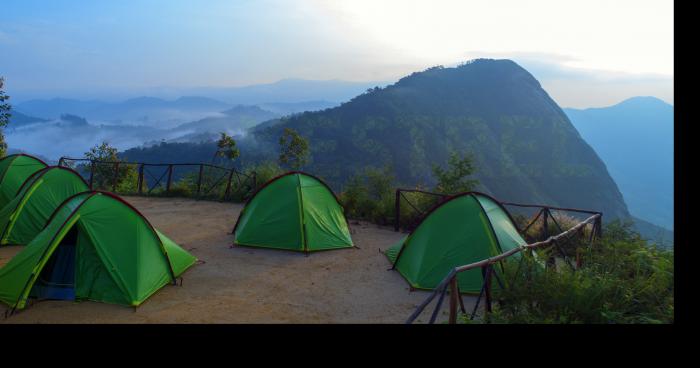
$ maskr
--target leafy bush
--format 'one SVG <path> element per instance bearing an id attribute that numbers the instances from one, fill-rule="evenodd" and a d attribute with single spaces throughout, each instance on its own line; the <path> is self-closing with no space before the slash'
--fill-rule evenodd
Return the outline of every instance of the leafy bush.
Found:
<path id="1" fill-rule="evenodd" d="M 589 237 L 592 230 L 592 225 L 587 225 L 583 230 L 571 236 L 568 241 L 561 241 L 559 245 L 563 254 L 563 256 L 560 251 L 552 252 L 553 255 L 560 256 L 575 257 L 580 256 L 577 251 L 589 243 Z M 547 237 L 559 234 L 570 229 L 583 220 L 558 211 L 552 211 L 547 223 Z M 532 224 L 526 233 L 527 240 L 536 241 L 545 240 L 543 215 L 536 222 Z M 523 230 L 529 221 L 528 219 L 521 228 Z"/>
<path id="2" fill-rule="evenodd" d="M 544 268 L 530 256 L 522 256 L 522 262 L 512 260 L 505 263 L 503 277 L 508 286 L 504 289 L 494 291 L 494 300 L 498 300 L 488 320 L 495 323 L 674 323 L 674 279 L 673 252 L 652 247 L 624 223 L 614 222 L 605 226 L 604 237 L 582 252 L 582 267 L 575 271 L 569 268 Z"/>
<path id="3" fill-rule="evenodd" d="M 272 179 L 286 172 L 282 167 L 280 167 L 275 161 L 264 161 L 264 162 L 248 167 L 244 171 L 247 175 L 251 175 L 255 171 L 256 179 L 256 188 L 260 187 Z"/>
<path id="4" fill-rule="evenodd" d="M 85 158 L 96 161 L 93 168 L 91 163 L 68 166 L 88 175 L 92 172 L 92 188 L 96 190 L 114 191 L 118 193 L 130 194 L 138 192 L 138 171 L 136 165 L 124 163 L 124 160 L 120 159 L 117 154 L 118 150 L 107 142 L 103 142 L 91 148 L 85 155 Z"/>
<path id="5" fill-rule="evenodd" d="M 470 179 L 466 179 L 471 175 L 473 175 L 476 169 L 473 163 L 474 159 L 470 154 L 462 156 L 453 151 L 450 154 L 448 161 L 448 168 L 444 169 L 437 165 L 433 165 L 432 171 L 437 183 L 434 191 L 447 194 L 455 194 L 463 192 L 473 191 L 478 184 L 478 180 Z"/>
<path id="6" fill-rule="evenodd" d="M 380 169 L 368 167 L 360 173 L 355 175 L 349 179 L 343 192 L 338 196 L 345 209 L 347 217 L 367 220 L 382 225 L 386 225 L 393 224 L 394 216 L 395 180 L 392 170 L 388 167 Z"/>

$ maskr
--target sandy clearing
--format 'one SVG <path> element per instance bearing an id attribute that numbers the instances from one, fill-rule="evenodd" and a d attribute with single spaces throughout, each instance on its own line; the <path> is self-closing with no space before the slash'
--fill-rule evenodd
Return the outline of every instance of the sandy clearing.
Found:
<path id="1" fill-rule="evenodd" d="M 150 220 L 155 227 L 206 263 L 195 265 L 183 275 L 183 286 L 167 285 L 137 309 L 94 302 L 42 301 L 5 320 L 0 319 L 0 323 L 402 323 L 428 294 L 424 291 L 410 291 L 407 282 L 395 271 L 386 271 L 391 266 L 381 252 L 399 240 L 402 234 L 369 223 L 350 221 L 353 242 L 360 248 L 313 253 L 308 256 L 296 252 L 238 247 L 230 248 L 232 240 L 231 230 L 243 205 L 186 199 L 124 197 Z M 20 251 L 20 247 L 0 247 L 0 266 Z M 465 296 L 466 307 L 470 310 L 474 298 Z M 419 320 L 425 322 L 433 308 L 425 311 Z M 445 302 L 440 320 L 447 317 Z"/>

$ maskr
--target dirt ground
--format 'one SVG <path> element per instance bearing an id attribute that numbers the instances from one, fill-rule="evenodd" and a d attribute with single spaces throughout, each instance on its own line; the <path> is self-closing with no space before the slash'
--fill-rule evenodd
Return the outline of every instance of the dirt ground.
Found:
<path id="1" fill-rule="evenodd" d="M 195 265 L 183 274 L 183 286 L 167 285 L 137 308 L 93 302 L 41 301 L 6 319 L 0 315 L 0 323 L 402 323 L 429 294 L 425 291 L 410 291 L 407 282 L 395 271 L 388 271 L 390 264 L 382 252 L 399 240 L 403 234 L 371 224 L 351 221 L 350 226 L 353 240 L 358 249 L 346 249 L 313 253 L 308 256 L 297 252 L 239 247 L 229 248 L 233 238 L 230 233 L 242 207 L 237 204 L 187 199 L 124 197 L 150 220 L 153 225 L 205 263 Z M 0 266 L 4 265 L 22 247 L 2 247 L 0 251 Z M 427 321 L 434 307 L 434 301 L 418 319 L 418 323 Z M 439 321 L 447 319 L 447 300 L 445 300 Z M 464 296 L 465 305 L 470 311 L 475 298 Z M 5 306 L 0 306 L 0 313 L 4 314 Z"/>

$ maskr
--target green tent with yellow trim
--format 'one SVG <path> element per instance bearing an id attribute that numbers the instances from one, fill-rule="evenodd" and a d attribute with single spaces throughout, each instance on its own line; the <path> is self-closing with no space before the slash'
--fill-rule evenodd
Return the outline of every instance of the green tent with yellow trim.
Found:
<path id="1" fill-rule="evenodd" d="M 353 247 L 348 225 L 344 214 L 344 210 L 331 190 L 322 180 L 303 172 L 293 171 L 274 178 L 266 183 L 250 198 L 238 219 L 234 228 L 234 244 L 244 246 L 272 248 L 308 252 Z"/>
<path id="2" fill-rule="evenodd" d="M 13 154 L 0 159 L 0 208 L 4 207 L 7 203 L 13 199 L 22 185 L 31 175 L 48 166 L 41 160 L 32 156 L 24 154 Z"/>
<path id="3" fill-rule="evenodd" d="M 75 194 L 89 190 L 88 185 L 78 173 L 68 168 L 57 166 L 49 166 L 31 175 L 20 188 L 18 194 L 6 205 L 0 209 L 0 245 L 24 245 L 31 241 L 43 228 L 46 222 L 53 212 L 67 199 Z"/>
<path id="4" fill-rule="evenodd" d="M 176 278 L 196 262 L 196 258 L 154 228 L 137 210 L 117 196 L 106 192 L 93 191 L 80 193 L 70 198 L 54 212 L 43 230 L 19 253 L 0 269 L 0 301 L 10 306 L 12 310 L 25 308 L 29 298 L 68 300 L 90 300 L 132 306 L 138 306 L 168 283 L 175 283 Z"/>
<path id="5" fill-rule="evenodd" d="M 472 263 L 497 255 L 526 243 L 519 233 L 517 228 L 509 213 L 498 201 L 483 193 L 469 192 L 453 196 L 437 205 L 430 210 L 418 225 L 409 235 L 387 250 L 386 254 L 396 270 L 416 289 L 434 289 L 447 275 L 455 267 Z M 463 272 L 458 275 L 459 288 L 463 293 L 479 293 L 484 282 L 480 268 Z"/>

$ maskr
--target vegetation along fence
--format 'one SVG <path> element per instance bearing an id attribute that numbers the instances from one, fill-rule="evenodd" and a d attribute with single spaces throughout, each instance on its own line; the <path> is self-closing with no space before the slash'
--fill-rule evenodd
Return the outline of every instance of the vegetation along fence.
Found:
<path id="1" fill-rule="evenodd" d="M 546 240 L 524 245 L 505 252 L 499 255 L 466 265 L 456 267 L 451 270 L 425 301 L 420 304 L 405 323 L 409 324 L 413 323 L 429 304 L 439 295 L 438 301 L 429 321 L 430 324 L 434 323 L 441 307 L 449 286 L 450 291 L 449 324 L 457 323 L 457 309 L 459 304 L 462 314 L 466 313 L 457 280 L 458 274 L 476 268 L 481 268 L 484 281 L 481 290 L 471 314 L 471 319 L 473 319 L 478 309 L 481 299 L 485 299 L 484 312 L 485 316 L 492 310 L 491 287 L 494 276 L 502 287 L 502 283 L 494 270 L 493 265 L 502 261 L 520 252 L 554 245 L 558 248 L 557 244 L 568 241 L 576 234 L 580 234 L 589 223 L 593 226 L 589 243 L 591 245 L 595 237 L 600 235 L 600 222 L 603 214 L 597 213 L 580 222 L 573 227 L 555 236 L 551 236 Z"/>
<path id="2" fill-rule="evenodd" d="M 58 165 L 72 168 L 82 175 L 93 190 L 104 190 L 119 194 L 192 197 L 202 199 L 207 199 L 243 201 L 253 192 L 257 185 L 255 172 L 244 173 L 233 168 L 227 168 L 205 163 L 151 163 L 116 161 L 102 161 L 83 158 L 60 157 Z"/>
<path id="3" fill-rule="evenodd" d="M 595 239 L 602 235 L 602 213 L 588 210 L 506 202 L 500 202 L 505 206 L 520 208 L 522 212 L 530 212 L 531 216 L 529 220 L 520 213 L 515 219 L 515 225 L 528 244 L 519 247 L 490 258 L 470 264 L 457 267 L 452 270 L 408 319 L 407 323 L 411 324 L 436 297 L 440 296 L 428 323 L 434 323 L 448 289 L 450 289 L 449 323 L 456 323 L 458 304 L 463 314 L 467 314 L 457 282 L 457 275 L 462 272 L 481 267 L 484 282 L 471 315 L 473 320 L 483 297 L 485 314 L 490 313 L 492 306 L 491 289 L 493 277 L 503 287 L 498 275 L 494 270 L 493 265 L 523 251 L 549 247 L 555 251 L 548 255 L 546 266 L 555 266 L 557 256 L 574 270 L 581 267 L 580 246 L 584 244 L 591 245 Z M 395 196 L 395 231 L 403 230 L 413 230 L 432 207 L 450 198 L 450 195 L 413 189 L 397 189 Z M 590 216 L 580 221 L 569 213 L 579 216 Z M 576 257 L 575 265 L 570 260 L 572 256 Z M 590 227 L 586 238 L 586 227 Z M 569 227 L 565 232 L 564 227 Z"/>

